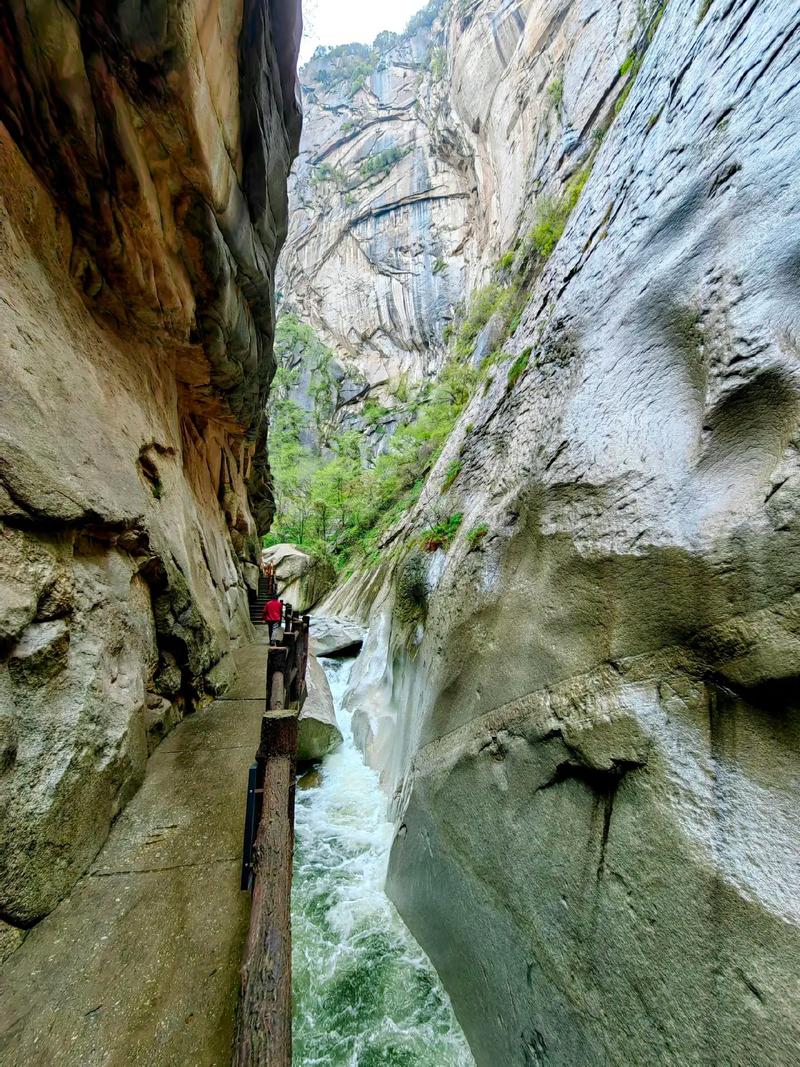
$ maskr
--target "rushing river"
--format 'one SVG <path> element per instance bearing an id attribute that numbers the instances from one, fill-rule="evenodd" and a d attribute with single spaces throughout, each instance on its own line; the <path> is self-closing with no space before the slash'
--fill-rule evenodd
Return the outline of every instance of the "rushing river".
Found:
<path id="1" fill-rule="evenodd" d="M 364 763 L 352 740 L 349 716 L 341 706 L 353 660 L 322 660 L 333 694 L 344 744 L 323 763 L 320 786 L 297 792 L 295 869 L 293 887 L 293 929 L 294 1067 L 473 1067 L 473 1060 L 436 973 L 383 891 L 392 831 L 386 815 L 386 799 L 373 772 Z"/>

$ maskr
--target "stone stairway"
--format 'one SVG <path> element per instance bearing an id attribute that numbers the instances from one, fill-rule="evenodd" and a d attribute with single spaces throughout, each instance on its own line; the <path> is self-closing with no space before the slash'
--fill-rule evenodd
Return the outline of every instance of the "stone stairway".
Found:
<path id="1" fill-rule="evenodd" d="M 268 598 L 268 584 L 267 580 L 263 574 L 259 574 L 258 587 L 258 591 L 256 596 L 250 599 L 249 607 L 250 613 L 250 618 L 254 625 L 264 625 L 262 618 L 262 614 L 263 608 Z"/>

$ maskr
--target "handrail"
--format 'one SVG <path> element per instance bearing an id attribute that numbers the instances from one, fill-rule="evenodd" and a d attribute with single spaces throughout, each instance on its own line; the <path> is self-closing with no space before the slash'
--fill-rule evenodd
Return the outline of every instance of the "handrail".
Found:
<path id="1" fill-rule="evenodd" d="M 267 658 L 265 713 L 261 723 L 260 745 L 256 754 L 254 799 L 260 799 L 260 811 L 256 812 L 255 838 L 249 863 L 252 900 L 250 924 L 241 970 L 241 989 L 233 1058 L 234 1067 L 291 1067 L 292 1040 L 291 961 L 291 888 L 294 836 L 295 771 L 298 746 L 299 713 L 306 698 L 306 673 L 309 651 L 309 615 L 299 616 L 287 603 L 280 642 L 270 645 Z"/>

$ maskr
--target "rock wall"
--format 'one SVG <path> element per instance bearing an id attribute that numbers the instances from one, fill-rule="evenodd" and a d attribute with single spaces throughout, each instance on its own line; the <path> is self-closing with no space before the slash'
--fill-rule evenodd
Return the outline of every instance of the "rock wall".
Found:
<path id="1" fill-rule="evenodd" d="M 329 610 L 343 614 L 363 597 L 374 619 L 353 700 L 362 702 L 363 743 L 396 799 L 398 824 L 389 873 L 389 892 L 442 975 L 479 1065 L 793 1062 L 800 1039 L 796 961 L 799 952 L 797 679 L 800 674 L 797 511 L 800 498 L 797 262 L 800 245 L 796 166 L 800 137 L 797 78 L 800 9 L 796 3 L 669 0 L 625 104 L 604 139 L 587 185 L 492 377 L 465 411 L 404 531 L 408 545 L 443 507 L 464 517 L 452 544 L 431 554 L 415 549 L 390 565 L 390 574 L 363 575 L 333 597 Z M 599 18 L 600 5 L 580 4 L 583 17 Z M 475 115 L 490 111 L 475 88 Z M 494 103 L 493 122 L 510 118 Z"/>
<path id="2" fill-rule="evenodd" d="M 404 377 L 413 383 L 436 371 L 445 353 L 445 331 L 456 308 L 528 226 L 533 194 L 560 189 L 590 152 L 598 132 L 609 121 L 624 80 L 619 69 L 643 28 L 643 5 L 631 0 L 603 4 L 582 0 L 473 0 L 451 5 L 432 3 L 404 35 L 381 34 L 372 49 L 337 50 L 312 60 L 302 71 L 306 115 L 300 153 L 289 188 L 292 204 L 290 231 L 278 284 L 288 308 L 315 328 L 340 359 L 353 363 L 375 388 Z"/>
<path id="3" fill-rule="evenodd" d="M 131 9 L 127 3 L 15 3 L 0 11 L 0 154 L 4 178 L 0 208 L 0 363 L 5 392 L 0 428 L 0 812 L 0 918 L 26 927 L 53 908 L 95 856 L 113 820 L 142 780 L 148 751 L 172 724 L 215 691 L 225 671 L 214 668 L 231 646 L 251 634 L 243 573 L 270 518 L 262 412 L 272 371 L 273 267 L 286 230 L 286 176 L 300 133 L 295 81 L 300 12 L 295 2 L 166 0 Z"/>

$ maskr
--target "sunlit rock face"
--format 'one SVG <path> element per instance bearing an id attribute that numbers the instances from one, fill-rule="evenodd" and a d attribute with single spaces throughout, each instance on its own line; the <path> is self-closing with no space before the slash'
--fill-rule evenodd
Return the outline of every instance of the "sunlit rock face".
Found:
<path id="1" fill-rule="evenodd" d="M 0 157 L 2 161 L 0 355 L 4 400 L 0 424 L 0 657 L 0 915 L 26 925 L 52 909 L 96 854 L 113 819 L 141 781 L 149 744 L 206 697 L 205 673 L 250 630 L 242 569 L 270 515 L 262 413 L 272 368 L 273 268 L 286 228 L 285 178 L 300 134 L 295 74 L 300 12 L 294 2 L 173 0 L 134 6 L 122 3 L 46 3 L 5 5 L 0 15 Z"/>
<path id="2" fill-rule="evenodd" d="M 800 143 L 797 9 L 777 1 L 751 5 L 670 0 L 629 96 L 602 143 L 591 176 L 489 386 L 468 405 L 409 522 L 409 535 L 428 527 L 438 509 L 465 516 L 450 548 L 424 558 L 426 590 L 412 626 L 399 598 L 401 575 L 361 576 L 328 606 L 340 614 L 361 596 L 374 616 L 358 694 L 362 743 L 395 798 L 398 821 L 388 889 L 440 972 L 480 1065 L 792 1062 L 800 1037 L 797 1008 L 798 908 L 798 679 L 800 672 L 798 501 L 798 259 L 800 244 L 796 165 Z M 462 466 L 443 497 L 444 472 L 457 456 Z"/>
<path id="3" fill-rule="evenodd" d="M 353 59 L 346 77 L 331 56 L 313 60 L 302 70 L 305 118 L 301 150 L 290 184 L 290 231 L 278 285 L 287 307 L 314 327 L 340 358 L 353 363 L 373 386 L 423 378 L 438 369 L 445 351 L 444 335 L 454 309 L 528 226 L 532 194 L 559 190 L 590 153 L 594 135 L 610 118 L 620 84 L 619 69 L 640 31 L 637 0 L 608 3 L 476 0 L 455 5 L 402 36 L 385 35 Z"/>

